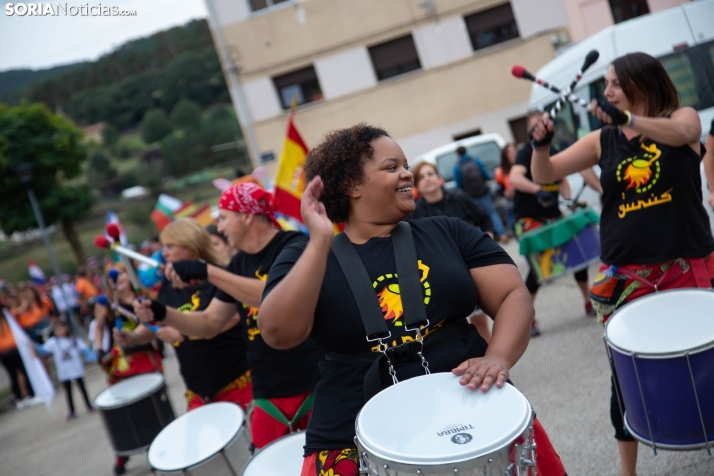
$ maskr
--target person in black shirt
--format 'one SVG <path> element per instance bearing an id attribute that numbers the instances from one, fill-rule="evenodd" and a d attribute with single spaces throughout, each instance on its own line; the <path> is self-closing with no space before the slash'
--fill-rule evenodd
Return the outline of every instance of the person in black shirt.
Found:
<path id="1" fill-rule="evenodd" d="M 399 380 L 424 374 L 423 362 L 405 352 L 418 337 L 414 329 L 406 330 L 404 309 L 400 297 L 391 232 L 415 207 L 412 193 L 413 179 L 401 148 L 381 129 L 363 124 L 328 133 L 324 142 L 309 152 L 304 168 L 308 184 L 302 198 L 302 215 L 311 239 L 285 247 L 269 272 L 258 325 L 265 342 L 278 349 L 289 349 L 308 340 L 333 356 L 320 363 L 322 378 L 316 388 L 314 412 L 307 430 L 303 476 L 334 474 L 354 476 L 358 473 L 357 452 L 354 447 L 355 418 L 375 386 L 363 384 L 372 360 L 380 356 L 378 342 L 368 342 L 356 301 L 332 250 L 334 223 L 346 223 L 344 233 L 365 266 L 391 336 L 379 342 L 405 359 L 393 365 Z M 424 356 L 432 372 L 451 372 L 461 376 L 460 383 L 472 390 L 488 391 L 492 386 L 502 387 L 508 379 L 509 371 L 526 349 L 530 324 L 534 314 L 532 303 L 516 267 L 506 252 L 483 233 L 459 219 L 441 216 L 409 221 L 415 244 L 429 325 L 419 330 L 424 339 Z M 478 304 L 495 322 L 491 344 L 487 344 L 465 319 Z M 554 451 L 540 450 L 550 445 L 538 440 L 538 465 L 551 460 L 560 469 L 538 473 L 562 476 L 565 472 Z M 392 381 L 384 368 L 370 382 L 384 388 Z"/>
<path id="2" fill-rule="evenodd" d="M 425 162 L 421 162 L 412 169 L 414 185 L 419 193 L 419 197 L 415 202 L 415 210 L 407 217 L 407 221 L 433 216 L 445 216 L 458 218 L 483 231 L 493 239 L 494 233 L 491 219 L 488 214 L 467 195 L 457 189 L 447 190 L 443 187 L 443 182 L 435 165 Z M 478 307 L 468 319 L 477 329 L 486 342 L 490 341 L 491 334 L 488 322 L 488 317 Z"/>
<path id="3" fill-rule="evenodd" d="M 124 332 L 120 337 L 122 341 L 131 344 L 150 342 L 156 336 L 164 342 L 173 345 L 180 365 L 180 371 L 187 388 L 186 395 L 187 407 L 189 411 L 211 402 L 226 401 L 238 403 L 245 411 L 252 399 L 251 377 L 246 355 L 247 349 L 244 329 L 239 315 L 236 313 L 213 339 L 205 339 L 182 334 L 172 326 L 161 326 L 155 333 L 142 325 L 130 333 Z M 194 219 L 184 218 L 168 224 L 161 233 L 160 238 L 163 248 L 162 253 L 168 264 L 182 260 L 193 260 L 200 259 L 215 266 L 223 266 L 227 262 L 212 245 L 208 233 Z M 211 283 L 205 280 L 200 280 L 188 285 L 171 282 L 164 278 L 156 300 L 181 312 L 202 311 L 208 307 L 217 290 Z"/>
<path id="4" fill-rule="evenodd" d="M 305 344 L 286 350 L 275 350 L 265 344 L 258 327 L 260 300 L 270 268 L 283 247 L 308 239 L 303 233 L 283 231 L 273 215 L 273 196 L 254 183 L 242 182 L 226 190 L 219 201 L 219 230 L 227 236 L 230 244 L 240 250 L 229 263 L 227 270 L 200 261 L 184 260 L 168 264 L 165 272 L 168 279 L 180 283 L 195 279 L 206 279 L 220 289 L 205 311 L 182 313 L 172 308 L 158 309 L 149 300 L 135 306 L 138 317 L 145 322 L 155 319 L 165 312 L 164 322 L 188 335 L 212 337 L 228 322 L 237 309 L 245 328 L 248 347 L 248 362 L 251 372 L 253 398 L 256 406 L 251 416 L 251 430 L 253 443 L 258 449 L 292 431 L 306 428 L 312 408 L 312 392 L 320 377 L 318 363 L 324 353 Z"/>
<path id="5" fill-rule="evenodd" d="M 714 267 L 714 240 L 703 201 L 700 174 L 701 148 L 701 124 L 697 112 L 689 107 L 681 107 L 676 87 L 659 61 L 644 53 L 631 53 L 618 58 L 610 65 L 605 80 L 605 100 L 591 102 L 591 112 L 608 126 L 590 133 L 551 159 L 548 145 L 553 135 L 552 121 L 544 114 L 531 132 L 535 147 L 532 158 L 532 173 L 536 183 L 549 183 L 575 172 L 598 164 L 602 170 L 603 206 L 600 227 L 603 266 L 590 292 L 594 307 L 604 322 L 620 305 L 652 292 L 684 287 L 710 288 Z M 611 415 L 621 459 L 621 476 L 636 475 L 637 443 L 625 429 L 616 393 L 617 379 L 612 377 Z"/>
<path id="6" fill-rule="evenodd" d="M 531 171 L 531 157 L 533 149 L 529 142 L 517 153 L 516 162 L 512 168 L 509 176 L 511 183 L 516 191 L 514 199 L 514 213 L 516 221 L 514 228 L 516 236 L 520 236 L 524 233 L 533 230 L 562 216 L 559 206 L 559 198 L 561 194 L 565 200 L 571 200 L 571 193 L 567 178 L 544 185 L 533 182 Z M 589 296 L 588 272 L 586 268 L 574 273 L 574 277 L 583 297 L 586 315 L 595 315 Z M 526 279 L 526 285 L 534 301 L 540 286 L 529 261 L 529 272 Z M 528 116 L 528 128 L 533 128 L 542 114 L 538 111 L 532 111 Z M 539 336 L 540 331 L 534 318 L 530 336 Z M 588 184 L 596 190 L 601 192 L 599 182 L 592 172 L 595 182 L 588 180 Z M 583 178 L 587 180 L 588 176 L 584 174 Z"/>

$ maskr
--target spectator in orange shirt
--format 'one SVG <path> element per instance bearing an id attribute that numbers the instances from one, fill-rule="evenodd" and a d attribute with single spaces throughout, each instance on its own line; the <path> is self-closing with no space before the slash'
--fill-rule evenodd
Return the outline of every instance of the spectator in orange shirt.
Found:
<path id="1" fill-rule="evenodd" d="M 80 311 L 80 316 L 82 317 L 82 321 L 88 323 L 92 318 L 93 310 L 93 306 L 99 293 L 96 288 L 92 283 L 91 278 L 91 274 L 85 265 L 81 265 L 78 270 L 78 274 L 75 281 L 75 290 Z"/>
<path id="2" fill-rule="evenodd" d="M 16 343 L 4 313 L 5 306 L 0 303 L 0 362 L 5 368 L 11 381 L 11 386 L 15 399 L 15 404 L 18 409 L 31 404 L 38 403 L 38 399 L 35 398 L 21 358 L 16 346 Z"/>
<path id="3" fill-rule="evenodd" d="M 47 308 L 47 303 L 43 301 L 39 291 L 32 285 L 22 286 L 22 288 L 19 292 L 19 303 L 14 311 L 14 313 L 21 327 L 27 332 L 31 339 L 39 343 L 43 343 L 42 331 L 50 326 L 49 310 Z"/>

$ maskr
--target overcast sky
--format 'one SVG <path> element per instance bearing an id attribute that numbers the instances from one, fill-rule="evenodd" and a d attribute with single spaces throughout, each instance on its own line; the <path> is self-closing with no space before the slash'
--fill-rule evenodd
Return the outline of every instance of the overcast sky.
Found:
<path id="1" fill-rule="evenodd" d="M 208 17 L 204 0 L 61 0 L 61 4 L 67 3 L 67 7 L 85 5 L 117 6 L 121 10 L 136 10 L 137 15 L 129 17 L 114 16 L 110 17 L 68 16 L 7 16 L 5 8 L 9 2 L 3 0 L 0 5 L 0 71 L 21 68 L 38 69 L 86 60 L 93 60 L 117 47 L 128 40 L 146 36 L 169 27 L 183 24 L 192 19 Z M 56 2 L 50 2 L 54 8 Z"/>

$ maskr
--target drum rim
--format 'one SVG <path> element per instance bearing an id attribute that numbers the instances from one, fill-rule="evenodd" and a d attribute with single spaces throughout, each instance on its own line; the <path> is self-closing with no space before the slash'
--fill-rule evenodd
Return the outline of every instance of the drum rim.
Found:
<path id="1" fill-rule="evenodd" d="M 246 430 L 246 413 L 238 404 L 230 402 L 212 402 L 190 411 L 184 413 L 165 426 L 154 439 L 151 444 L 147 446 L 147 461 L 152 469 L 159 471 L 166 472 L 170 471 L 173 472 L 186 470 L 197 466 L 204 463 L 218 454 L 225 449 L 232 445 Z M 159 436 L 175 422 L 179 420 L 180 418 L 190 414 L 201 408 L 205 408 L 209 406 L 214 406 L 219 405 L 226 408 L 235 406 L 243 413 L 243 421 L 232 438 L 230 438 L 226 444 L 217 451 L 202 459 L 180 468 L 162 468 L 154 466 L 150 459 L 151 449 Z"/>
<path id="2" fill-rule="evenodd" d="M 415 467 L 420 466 L 433 468 L 463 463 L 479 459 L 487 455 L 501 451 L 506 446 L 511 443 L 505 444 L 489 452 L 474 456 L 468 456 L 461 458 L 457 458 L 452 461 L 447 462 L 443 461 L 422 462 L 408 461 L 398 457 L 384 454 L 383 452 L 372 447 L 359 438 L 360 433 L 358 424 L 360 417 L 364 410 L 367 404 L 365 403 L 355 419 L 355 439 L 359 441 L 361 447 L 368 453 L 385 461 Z M 514 438 L 524 434 L 532 424 L 535 415 L 532 405 L 526 396 L 511 383 L 505 382 L 522 397 L 527 405 L 527 411 L 528 417 L 519 425 L 519 429 L 515 434 Z M 426 374 L 406 380 L 407 381 L 427 377 Z M 445 374 L 450 375 L 449 371 L 430 374 L 432 375 Z"/>
<path id="3" fill-rule="evenodd" d="M 637 358 L 650 359 L 654 360 L 683 357 L 689 355 L 701 353 L 710 350 L 714 347 L 714 340 L 701 345 L 682 350 L 663 352 L 639 352 L 623 348 L 613 343 L 608 336 L 608 330 L 615 316 L 639 300 L 635 300 L 627 303 L 613 313 L 605 324 L 603 332 L 603 338 L 606 344 L 612 349 L 626 356 L 633 356 Z M 695 288 L 678 288 L 656 292 L 656 295 L 661 295 L 686 291 L 687 292 L 695 291 L 700 294 L 709 293 L 714 293 L 711 289 Z"/>
<path id="4" fill-rule="evenodd" d="M 249 466 L 251 462 L 256 458 L 264 451 L 268 448 L 282 441 L 282 440 L 290 438 L 300 434 L 304 434 L 307 433 L 303 430 L 299 430 L 292 433 L 283 436 L 271 442 L 260 449 L 247 460 L 239 476 L 245 476 L 245 473 Z"/>
<path id="5" fill-rule="evenodd" d="M 636 432 L 629 423 L 627 416 L 627 411 L 625 411 L 623 421 L 628 432 L 636 439 L 642 443 L 655 448 L 677 451 L 688 451 L 701 449 L 705 449 L 713 445 L 714 441 L 684 445 L 677 445 L 654 442 Z"/>
<path id="6" fill-rule="evenodd" d="M 155 394 L 163 387 L 166 387 L 165 382 L 166 384 L 163 374 L 156 372 L 148 372 L 132 376 L 106 388 L 99 393 L 94 399 L 94 406 L 100 410 L 112 410 L 122 408 L 142 400 Z M 142 378 L 148 375 L 156 375 L 160 377 L 160 379 L 155 386 L 152 387 L 143 394 L 136 396 L 121 403 L 110 405 L 103 405 L 97 402 L 102 395 L 116 387 L 116 386 L 135 378 Z"/>

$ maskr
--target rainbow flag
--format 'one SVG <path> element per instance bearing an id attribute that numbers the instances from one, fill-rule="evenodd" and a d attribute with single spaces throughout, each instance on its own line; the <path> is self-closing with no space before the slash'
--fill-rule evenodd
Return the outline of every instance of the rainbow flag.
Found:
<path id="1" fill-rule="evenodd" d="M 294 107 L 288 115 L 287 129 L 283 149 L 278 162 L 275 180 L 275 196 L 277 200 L 277 213 L 296 219 L 302 223 L 300 207 L 302 195 L 305 186 L 304 179 L 303 165 L 308 149 L 294 124 Z"/>

